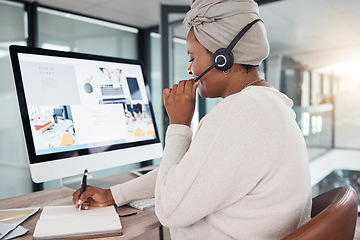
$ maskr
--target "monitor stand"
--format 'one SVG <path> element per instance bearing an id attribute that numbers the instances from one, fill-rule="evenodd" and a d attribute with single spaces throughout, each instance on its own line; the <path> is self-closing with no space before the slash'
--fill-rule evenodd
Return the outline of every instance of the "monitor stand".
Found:
<path id="1" fill-rule="evenodd" d="M 76 190 L 80 188 L 82 177 L 84 175 L 80 174 L 78 175 L 77 175 L 60 179 L 61 186 L 65 188 L 70 188 L 68 189 Z M 100 179 L 94 179 L 91 174 L 89 174 L 87 180 L 87 185 L 89 185 L 99 187 L 104 189 L 108 189 L 112 186 L 116 185 L 117 183 L 99 180 Z"/>

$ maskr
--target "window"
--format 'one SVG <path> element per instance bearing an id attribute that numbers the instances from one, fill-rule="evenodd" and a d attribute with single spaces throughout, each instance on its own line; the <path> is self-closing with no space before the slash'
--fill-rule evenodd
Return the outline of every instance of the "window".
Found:
<path id="1" fill-rule="evenodd" d="M 52 49 L 78 52 L 133 59 L 137 59 L 137 35 L 138 31 L 137 29 L 80 16 L 47 9 L 43 8 L 39 8 L 38 17 L 39 47 Z"/>
<path id="2" fill-rule="evenodd" d="M 1 73 L 0 80 L 0 107 L 1 111 L 0 124 L 0 137 L 1 141 L 0 148 L 0 198 L 4 198 L 12 196 L 24 194 L 32 191 L 32 186 L 25 147 L 24 139 L 20 119 L 15 87 L 13 79 L 8 51 L 8 47 L 13 44 L 20 45 L 26 45 L 24 19 L 24 9 L 22 4 L 7 2 L 0 2 L 0 69 Z"/>

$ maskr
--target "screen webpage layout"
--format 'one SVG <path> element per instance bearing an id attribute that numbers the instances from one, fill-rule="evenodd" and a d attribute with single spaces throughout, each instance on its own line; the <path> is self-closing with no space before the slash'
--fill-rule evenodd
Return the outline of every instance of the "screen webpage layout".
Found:
<path id="1" fill-rule="evenodd" d="M 88 149 L 151 139 L 156 139 L 155 130 L 149 107 L 149 102 L 142 72 L 141 66 L 136 64 L 120 63 L 101 61 L 20 53 L 19 56 L 20 66 L 32 135 L 36 155 L 40 155 L 71 150 Z"/>

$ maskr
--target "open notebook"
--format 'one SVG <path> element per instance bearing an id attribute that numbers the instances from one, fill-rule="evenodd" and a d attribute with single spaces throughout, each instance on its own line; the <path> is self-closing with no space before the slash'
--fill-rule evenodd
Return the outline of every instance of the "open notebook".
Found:
<path id="1" fill-rule="evenodd" d="M 83 210 L 79 211 L 73 204 L 68 206 L 48 206 L 44 208 L 36 225 L 33 237 L 36 239 L 78 239 L 104 236 L 109 236 L 122 235 L 122 228 L 119 216 L 113 206 L 101 208 L 92 207 L 90 210 Z"/>

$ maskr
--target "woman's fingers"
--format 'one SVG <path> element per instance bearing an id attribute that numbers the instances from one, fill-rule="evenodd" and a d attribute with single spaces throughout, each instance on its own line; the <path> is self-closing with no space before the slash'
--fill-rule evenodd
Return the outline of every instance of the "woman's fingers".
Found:
<path id="1" fill-rule="evenodd" d="M 176 95 L 177 93 L 178 88 L 178 84 L 174 84 L 171 90 L 170 95 Z"/>
<path id="2" fill-rule="evenodd" d="M 73 193 L 73 197 L 72 200 L 74 204 L 78 204 L 77 203 L 79 200 L 80 193 L 80 189 L 79 189 Z"/>
<path id="3" fill-rule="evenodd" d="M 89 200 L 95 193 L 94 188 L 90 187 L 92 186 L 87 186 L 86 190 L 80 195 L 80 189 L 79 189 L 73 193 L 73 203 L 74 203 L 76 208 L 77 208 L 82 204 L 89 205 L 90 200 Z M 82 206 L 82 209 L 85 209 L 89 207 Z"/>
<path id="4" fill-rule="evenodd" d="M 196 96 L 196 86 L 194 89 L 194 85 L 196 84 L 197 87 L 197 83 L 195 83 L 194 84 L 194 79 L 189 79 L 191 80 L 185 81 L 184 88 L 184 92 L 187 93 L 191 94 L 193 97 Z"/>
<path id="5" fill-rule="evenodd" d="M 164 89 L 164 104 L 170 119 L 170 124 L 182 124 L 190 126 L 195 107 L 196 95 L 196 87 L 194 87 L 194 79 L 189 80 L 183 80 L 176 84 L 171 88 Z"/>
<path id="6" fill-rule="evenodd" d="M 163 92 L 164 94 L 164 96 L 168 97 L 171 95 L 173 96 L 179 93 L 180 94 L 187 92 L 192 92 L 195 85 L 197 88 L 198 83 L 195 83 L 194 85 L 194 79 L 189 79 L 191 80 L 181 80 L 178 84 L 174 84 L 172 88 L 165 88 Z"/>
<path id="7" fill-rule="evenodd" d="M 186 84 L 190 82 L 187 80 L 183 80 L 179 82 L 178 86 L 178 90 L 181 94 L 182 93 L 185 91 L 186 91 L 186 90 L 185 86 L 189 84 Z"/>
<path id="8" fill-rule="evenodd" d="M 171 88 L 166 88 L 163 90 L 163 94 L 164 98 L 168 98 L 169 97 L 171 92 Z"/>

